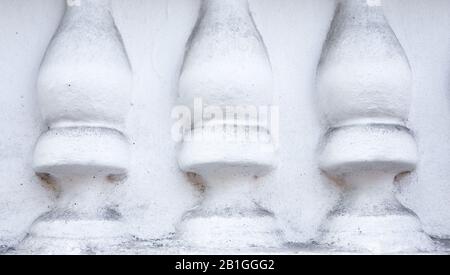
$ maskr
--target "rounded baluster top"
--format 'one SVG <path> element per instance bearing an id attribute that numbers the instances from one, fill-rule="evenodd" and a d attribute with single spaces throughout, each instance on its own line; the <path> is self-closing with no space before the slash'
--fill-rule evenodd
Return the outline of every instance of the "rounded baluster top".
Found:
<path id="1" fill-rule="evenodd" d="M 250 14 L 247 0 L 203 0 L 202 6 L 197 24 L 189 40 L 183 67 L 180 78 L 179 88 L 180 100 L 190 106 L 196 98 L 202 99 L 205 104 L 222 106 L 227 105 L 269 105 L 272 101 L 272 71 L 266 48 Z"/>
<path id="2" fill-rule="evenodd" d="M 44 118 L 50 127 L 91 126 L 113 128 L 121 128 L 130 106 L 132 77 L 129 61 L 120 35 L 112 17 L 110 7 L 110 0 L 81 0 L 68 2 L 66 12 L 58 29 L 50 44 L 41 67 L 38 82 L 38 98 Z"/>
<path id="3" fill-rule="evenodd" d="M 318 97 L 320 109 L 326 120 L 333 127 L 356 124 L 378 123 L 402 125 L 408 116 L 411 99 L 411 70 L 406 56 L 403 49 L 386 19 L 380 1 L 372 0 L 348 0 L 339 2 L 323 51 L 318 69 L 317 78 Z"/>

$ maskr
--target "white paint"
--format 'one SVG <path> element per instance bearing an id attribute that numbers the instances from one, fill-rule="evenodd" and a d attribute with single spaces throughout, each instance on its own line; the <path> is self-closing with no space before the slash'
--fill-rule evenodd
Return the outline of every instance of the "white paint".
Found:
<path id="1" fill-rule="evenodd" d="M 199 206 L 186 214 L 179 227 L 179 237 L 191 247 L 206 247 L 219 249 L 223 247 L 234 248 L 246 248 L 254 246 L 265 247 L 280 246 L 280 233 L 275 228 L 275 223 L 271 214 L 256 204 L 247 185 L 256 184 L 258 177 L 268 175 L 276 166 L 275 146 L 269 136 L 268 141 L 250 140 L 244 133 L 247 126 L 249 134 L 268 131 L 264 128 L 259 130 L 256 114 L 250 114 L 250 123 L 243 116 L 233 119 L 214 117 L 202 123 L 202 129 L 195 117 L 191 134 L 192 138 L 183 141 L 179 159 L 180 168 L 184 171 L 198 174 L 204 180 L 205 188 L 204 199 Z M 203 0 L 200 16 L 189 42 L 180 79 L 180 101 L 189 106 L 195 106 L 194 101 L 200 99 L 208 106 L 216 105 L 219 110 L 223 108 L 250 105 L 257 107 L 270 105 L 272 101 L 272 75 L 270 63 L 264 44 L 250 14 L 247 0 Z"/>
<path id="2" fill-rule="evenodd" d="M 333 35 L 329 37 L 322 56 L 317 83 L 320 108 L 327 122 L 334 127 L 358 123 L 364 118 L 372 123 L 402 124 L 408 117 L 412 95 L 410 91 L 412 76 L 407 58 L 395 35 L 386 20 L 382 10 L 369 10 L 358 0 L 350 0 L 339 4 L 339 8 L 333 23 Z"/>
<path id="3" fill-rule="evenodd" d="M 128 181 L 124 184 L 117 186 L 112 199 L 117 202 L 130 231 L 139 238 L 156 239 L 174 233 L 174 225 L 182 215 L 199 197 L 192 191 L 186 178 L 180 173 L 177 162 L 177 150 L 170 137 L 171 109 L 176 101 L 178 79 L 186 41 L 197 18 L 198 0 L 121 0 L 113 2 L 113 14 L 124 40 L 133 68 L 133 105 L 127 122 L 132 154 Z M 334 205 L 336 194 L 326 178 L 321 176 L 316 164 L 316 150 L 322 127 L 315 115 L 317 111 L 313 99 L 316 67 L 333 12 L 334 1 L 328 0 L 281 1 L 253 0 L 250 4 L 250 9 L 269 52 L 274 76 L 275 100 L 281 108 L 279 167 L 274 174 L 261 179 L 261 186 L 253 195 L 259 197 L 258 202 L 274 212 L 289 240 L 304 241 L 316 236 L 317 230 L 328 210 Z M 0 239 L 2 244 L 13 245 L 23 238 L 33 221 L 55 203 L 54 192 L 35 176 L 31 166 L 33 148 L 37 138 L 46 128 L 37 109 L 35 84 L 43 54 L 63 15 L 64 1 L 46 0 L 26 1 L 0 0 L 0 10 L 9 16 L 0 16 L 0 59 L 4 65 L 0 65 L 0 125 L 3 130 L 0 136 L 0 172 L 2 179 L 0 186 Z M 450 22 L 450 3 L 446 0 L 390 0 L 383 3 L 387 18 L 405 50 L 413 71 L 413 106 L 408 125 L 416 134 L 419 150 L 419 161 L 417 175 L 412 175 L 411 185 L 402 185 L 401 200 L 418 214 L 427 232 L 439 237 L 450 235 L 450 187 L 448 183 L 450 155 L 449 93 L 450 59 L 450 40 L 446 39 Z M 121 248 L 125 253 L 155 253 L 180 252 L 176 250 L 151 249 L 146 242 L 131 249 Z"/>
<path id="4" fill-rule="evenodd" d="M 368 251 L 373 253 L 431 251 L 435 249 L 430 238 L 422 231 L 418 218 L 399 203 L 394 195 L 393 181 L 398 174 L 414 171 L 418 160 L 417 148 L 411 133 L 404 125 L 408 117 L 411 101 L 411 86 L 412 76 L 408 60 L 403 49 L 389 25 L 381 9 L 368 9 L 362 1 L 350 0 L 345 2 L 340 2 L 331 26 L 318 69 L 318 88 L 320 109 L 330 128 L 325 136 L 319 163 L 321 169 L 337 182 L 346 187 L 342 200 L 330 216 L 323 230 L 322 244 L 342 250 Z"/>
<path id="5" fill-rule="evenodd" d="M 200 13 L 201 18 L 198 22 L 188 46 L 184 66 L 180 78 L 179 91 L 181 103 L 191 106 L 196 98 L 202 98 L 206 105 L 230 106 L 241 105 L 247 105 L 262 106 L 271 104 L 273 100 L 272 88 L 273 89 L 271 66 L 268 59 L 266 50 L 259 33 L 256 29 L 248 9 L 248 0 L 232 0 L 228 1 L 212 0 L 204 1 L 203 9 Z"/>
<path id="6" fill-rule="evenodd" d="M 48 240 L 55 239 L 60 241 L 59 249 L 65 247 L 64 243 L 75 239 L 75 247 L 69 246 L 69 253 L 78 249 L 81 254 L 90 249 L 92 240 L 102 239 L 101 246 L 106 247 L 132 239 L 120 221 L 121 215 L 113 202 L 105 201 L 97 202 L 111 192 L 112 181 L 122 179 L 127 175 L 129 163 L 129 144 L 123 132 L 126 116 L 130 108 L 131 88 L 131 70 L 125 50 L 110 11 L 111 0 L 87 0 L 77 5 L 67 4 L 66 11 L 59 28 L 52 40 L 42 63 L 37 83 L 39 105 L 48 129 L 39 139 L 36 145 L 33 161 L 33 167 L 36 173 L 44 176 L 49 183 L 61 189 L 56 207 L 36 220 L 30 230 L 28 238 L 20 245 L 20 249 L 27 250 L 34 253 L 44 253 L 51 252 L 53 248 L 48 248 Z M 82 185 L 91 185 L 88 189 Z"/>
<path id="7" fill-rule="evenodd" d="M 366 170 L 377 169 L 385 171 L 391 171 L 396 174 L 411 171 L 415 169 L 418 158 L 417 147 L 413 138 L 405 128 L 400 128 L 395 126 L 377 125 L 371 125 L 366 125 L 338 128 L 327 134 L 326 142 L 323 146 L 319 161 L 321 169 L 332 175 L 340 176 L 361 170 Z"/>
<path id="8" fill-rule="evenodd" d="M 18 250 L 36 254 L 51 254 L 56 252 L 64 254 L 82 254 L 116 250 L 119 245 L 129 242 L 132 238 L 115 201 L 114 195 L 117 191 L 118 184 L 110 181 L 106 181 L 101 178 L 93 178 L 89 176 L 82 177 L 78 175 L 71 177 L 66 176 L 58 191 L 58 199 L 54 208 L 37 219 L 30 229 L 28 237 L 18 246 Z"/>
<path id="9" fill-rule="evenodd" d="M 94 127 L 62 127 L 46 132 L 40 137 L 39 144 L 36 148 L 34 155 L 34 169 L 37 173 L 44 174 L 49 174 L 57 178 L 64 178 L 64 176 L 83 175 L 95 175 L 99 176 L 122 175 L 126 174 L 129 161 L 129 148 L 127 139 L 123 134 L 113 129 Z"/>
<path id="10" fill-rule="evenodd" d="M 37 85 L 39 103 L 44 119 L 51 130 L 42 136 L 36 146 L 34 169 L 39 173 L 51 173 L 53 169 L 63 174 L 66 166 L 67 172 L 71 173 L 74 166 L 83 173 L 83 166 L 88 172 L 95 167 L 111 174 L 118 172 L 122 174 L 127 172 L 128 164 L 126 148 L 127 144 L 126 138 L 120 138 L 128 110 L 130 110 L 131 72 L 127 57 L 109 10 L 110 0 L 85 1 L 78 6 L 68 5 L 66 13 L 60 26 L 48 49 L 41 67 Z M 78 140 L 86 137 L 82 135 L 90 136 L 89 140 Z M 104 146 L 99 146 L 104 140 Z M 114 164 L 110 163 L 113 158 Z"/>
<path id="11" fill-rule="evenodd" d="M 206 186 L 202 203 L 185 214 L 179 228 L 179 236 L 185 246 L 192 249 L 209 249 L 209 251 L 226 250 L 231 251 L 239 250 L 280 248 L 283 240 L 281 233 L 274 219 L 273 215 L 255 204 L 253 193 L 257 190 L 258 182 L 252 179 L 253 169 L 246 174 L 243 170 L 235 167 L 224 167 L 224 163 L 208 169 L 209 174 L 204 173 L 200 174 L 205 178 Z"/>
<path id="12" fill-rule="evenodd" d="M 321 156 L 321 166 L 326 172 L 335 177 L 337 183 L 343 187 L 343 195 L 342 199 L 323 226 L 321 242 L 330 249 L 349 251 L 361 251 L 375 253 L 386 253 L 434 251 L 436 248 L 426 234 L 424 234 L 417 216 L 400 204 L 395 196 L 394 178 L 401 172 L 414 170 L 418 158 L 416 144 L 408 132 L 392 127 L 380 126 L 376 127 L 369 125 L 364 127 L 341 128 L 330 134 L 327 144 Z"/>

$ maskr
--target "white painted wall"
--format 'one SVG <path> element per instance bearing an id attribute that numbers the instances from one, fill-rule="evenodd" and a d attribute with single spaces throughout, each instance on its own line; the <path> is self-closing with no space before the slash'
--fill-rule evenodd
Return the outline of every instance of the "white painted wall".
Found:
<path id="1" fill-rule="evenodd" d="M 158 238 L 171 233 L 182 214 L 194 204 L 199 195 L 178 168 L 176 155 L 178 148 L 170 138 L 172 121 L 170 117 L 171 108 L 176 102 L 178 77 L 186 41 L 196 20 L 199 0 L 116 0 L 113 5 L 116 22 L 124 40 L 134 72 L 133 105 L 128 120 L 128 133 L 132 146 L 132 165 L 129 180 L 115 189 L 115 197 L 133 234 L 142 238 Z M 328 211 L 338 199 L 338 193 L 320 172 L 317 166 L 316 148 L 323 131 L 318 119 L 314 98 L 315 73 L 322 46 L 333 14 L 334 0 L 251 0 L 250 5 L 257 25 L 266 43 L 274 71 L 276 97 L 280 107 L 281 121 L 280 144 L 280 166 L 277 172 L 266 179 L 259 195 L 262 204 L 274 211 L 290 241 L 304 241 L 312 238 Z M 65 0 L 0 0 L 0 9 L 0 145 L 0 245 L 12 244 L 23 238 L 34 219 L 51 208 L 55 201 L 55 192 L 33 174 L 31 167 L 32 151 L 37 138 L 44 128 L 37 105 L 35 84 L 39 66 L 47 46 L 63 14 Z M 440 237 L 450 237 L 450 99 L 450 0 L 385 0 L 385 11 L 390 23 L 408 55 L 414 75 L 414 97 L 410 126 L 416 133 L 420 154 L 420 165 L 412 182 L 402 188 L 401 199 L 419 215 L 427 232 Z"/>

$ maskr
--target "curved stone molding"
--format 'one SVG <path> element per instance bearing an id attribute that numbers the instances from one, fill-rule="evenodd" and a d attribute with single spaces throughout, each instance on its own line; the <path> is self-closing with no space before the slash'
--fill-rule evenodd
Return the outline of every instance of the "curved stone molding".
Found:
<path id="1" fill-rule="evenodd" d="M 411 70 L 404 51 L 385 18 L 380 1 L 366 0 L 339 1 L 318 68 L 317 85 L 320 110 L 329 128 L 324 140 L 319 161 L 320 168 L 329 176 L 344 186 L 345 191 L 341 202 L 331 215 L 323 230 L 322 243 L 338 249 L 377 252 L 421 251 L 433 249 L 432 241 L 421 229 L 420 223 L 415 215 L 399 203 L 395 197 L 394 177 L 415 170 L 418 157 L 416 145 L 412 134 L 405 124 L 408 117 L 411 99 Z"/>
<path id="2" fill-rule="evenodd" d="M 56 209 L 38 220 L 31 230 L 31 245 L 42 245 L 39 240 L 48 238 L 63 239 L 79 240 L 102 237 L 106 239 L 121 237 L 123 233 L 118 220 L 120 216 L 114 206 L 98 205 L 96 196 L 108 194 L 114 187 L 113 181 L 126 175 L 128 170 L 129 154 L 129 144 L 123 132 L 126 116 L 131 104 L 131 91 L 132 75 L 127 55 L 110 11 L 110 0 L 83 0 L 74 5 L 68 0 L 65 15 L 48 49 L 40 70 L 38 81 L 38 99 L 42 113 L 49 130 L 42 134 L 36 145 L 33 163 L 35 172 L 60 186 L 60 193 Z M 61 246 L 71 246 L 69 240 Z M 77 243 L 68 249 L 77 249 Z M 101 234 L 92 230 L 104 230 Z"/>
<path id="3" fill-rule="evenodd" d="M 199 101 L 204 105 L 204 112 L 199 116 L 194 116 L 193 126 L 185 134 L 179 157 L 179 165 L 182 170 L 200 175 L 206 186 L 203 202 L 185 215 L 179 227 L 180 238 L 191 246 L 209 248 L 213 247 L 226 248 L 272 247 L 279 246 L 279 233 L 275 226 L 273 215 L 256 204 L 252 198 L 253 189 L 257 184 L 257 178 L 271 172 L 276 166 L 275 147 L 269 127 L 259 120 L 257 108 L 262 106 L 269 107 L 272 103 L 272 74 L 270 62 L 262 39 L 252 19 L 247 0 L 203 0 L 199 19 L 190 39 L 179 83 L 180 102 L 189 106 L 195 114 L 194 102 Z M 248 108 L 244 116 L 232 116 L 236 114 L 228 108 Z"/>

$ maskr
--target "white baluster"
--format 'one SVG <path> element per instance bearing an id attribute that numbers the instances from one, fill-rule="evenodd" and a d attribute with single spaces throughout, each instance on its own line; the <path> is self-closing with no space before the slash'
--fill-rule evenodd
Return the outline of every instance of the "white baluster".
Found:
<path id="1" fill-rule="evenodd" d="M 60 193 L 55 209 L 42 217 L 32 227 L 29 245 L 36 246 L 45 246 L 46 241 L 64 239 L 61 249 L 85 249 L 102 239 L 105 246 L 110 239 L 121 240 L 124 234 L 117 208 L 113 202 L 108 202 L 110 194 L 118 184 L 113 182 L 126 176 L 128 170 L 129 152 L 129 144 L 123 132 L 126 116 L 130 107 L 132 75 L 127 55 L 111 14 L 110 0 L 82 0 L 80 1 L 68 1 L 65 14 L 60 26 L 49 47 L 41 67 L 38 82 L 38 95 L 40 107 L 48 129 L 39 139 L 36 145 L 33 164 L 35 171 L 60 187 Z M 86 241 L 83 247 L 76 241 Z"/>
<path id="2" fill-rule="evenodd" d="M 191 37 L 180 79 L 179 90 L 181 102 L 196 110 L 192 104 L 199 101 L 204 104 L 203 121 L 201 116 L 195 116 L 193 126 L 185 136 L 179 158 L 179 163 L 182 170 L 198 174 L 203 178 L 206 188 L 203 201 L 194 209 L 186 214 L 178 229 L 182 239 L 192 246 L 230 248 L 257 246 L 279 246 L 278 232 L 273 222 L 273 215 L 253 202 L 252 193 L 257 184 L 257 177 L 266 175 L 274 169 L 276 164 L 275 148 L 269 128 L 259 119 L 256 107 L 272 105 L 272 75 L 270 62 L 263 42 L 250 14 L 247 0 L 204 0 L 197 25 Z M 223 113 L 234 113 L 225 107 L 247 106 L 246 118 L 242 116 L 234 118 Z"/>
<path id="3" fill-rule="evenodd" d="M 414 170 L 418 159 L 416 144 L 412 133 L 406 126 L 411 100 L 411 70 L 404 51 L 385 18 L 380 1 L 368 0 L 339 1 L 318 69 L 317 84 L 320 109 L 329 128 L 324 140 L 320 157 L 320 167 L 328 175 L 343 185 L 345 190 L 341 202 L 332 214 L 324 227 L 322 243 L 346 250 L 362 250 L 376 252 L 415 251 L 432 249 L 432 242 L 423 232 L 416 216 L 400 204 L 395 197 L 394 177 Z"/>

